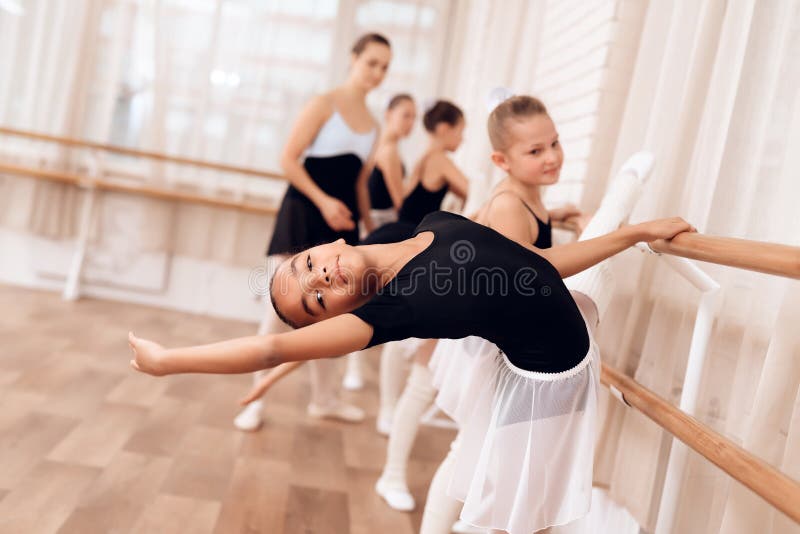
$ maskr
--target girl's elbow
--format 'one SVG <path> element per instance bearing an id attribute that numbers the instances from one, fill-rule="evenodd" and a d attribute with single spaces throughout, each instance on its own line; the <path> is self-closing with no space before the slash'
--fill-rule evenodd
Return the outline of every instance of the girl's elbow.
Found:
<path id="1" fill-rule="evenodd" d="M 535 253 L 542 257 L 556 269 L 562 278 L 569 276 L 565 272 L 564 266 L 558 261 L 557 256 L 553 254 L 551 249 L 540 249 L 536 247 L 531 247 Z"/>
<path id="2" fill-rule="evenodd" d="M 279 164 L 284 173 L 291 174 L 293 167 L 297 164 L 299 160 L 299 156 L 296 155 L 287 151 L 286 151 L 281 154 Z"/>

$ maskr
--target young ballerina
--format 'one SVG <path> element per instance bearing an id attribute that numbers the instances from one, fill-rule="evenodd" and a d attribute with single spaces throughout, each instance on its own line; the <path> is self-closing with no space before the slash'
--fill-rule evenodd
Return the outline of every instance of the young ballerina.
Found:
<path id="1" fill-rule="evenodd" d="M 401 93 L 392 97 L 388 103 L 384 118 L 384 124 L 375 148 L 375 164 L 369 177 L 368 184 L 372 221 L 376 228 L 397 220 L 397 215 L 403 201 L 403 179 L 405 175 L 405 168 L 400 158 L 398 147 L 399 141 L 409 135 L 416 119 L 416 104 L 409 94 Z M 364 384 L 361 372 L 360 353 L 353 353 L 347 357 L 346 371 L 341 384 L 346 390 L 361 390 Z"/>
<path id="2" fill-rule="evenodd" d="M 385 225 L 370 234 L 362 243 L 368 245 L 403 241 L 409 238 L 424 216 L 439 209 L 442 201 L 448 191 L 452 191 L 460 198 L 465 199 L 468 188 L 468 181 L 446 154 L 457 149 L 462 141 L 465 122 L 462 111 L 455 104 L 439 100 L 424 113 L 423 123 L 429 135 L 429 144 L 426 151 L 417 163 L 406 187 L 406 194 L 399 212 L 399 220 Z M 382 351 L 380 376 L 381 406 L 378 421 L 378 429 L 388 427 L 393 401 L 402 364 L 402 347 L 392 343 L 386 345 Z M 263 394 L 284 377 L 298 368 L 303 362 L 293 362 L 275 369 L 261 377 L 260 390 Z M 348 356 L 348 363 L 353 360 Z"/>
<path id="3" fill-rule="evenodd" d="M 490 198 L 476 215 L 477 222 L 496 229 L 510 239 L 542 249 L 552 247 L 552 222 L 562 222 L 581 215 L 580 211 L 569 206 L 547 211 L 542 201 L 540 188 L 557 183 L 563 159 L 563 153 L 558 142 L 558 134 L 543 105 L 533 97 L 519 97 L 516 104 L 519 109 L 514 123 L 504 121 L 499 127 L 507 135 L 516 136 L 518 128 L 526 129 L 518 135 L 536 146 L 526 147 L 531 153 L 524 167 L 515 163 L 513 170 L 508 164 L 511 157 L 505 150 L 494 152 L 493 161 L 508 174 L 495 188 Z M 399 401 L 395 419 L 390 432 L 385 466 L 376 486 L 376 491 L 392 508 L 402 511 L 411 511 L 416 505 L 406 483 L 406 468 L 422 414 L 432 403 L 436 392 L 427 363 L 437 341 L 433 340 L 425 343 L 415 355 L 406 387 Z M 390 350 L 388 344 L 384 352 Z"/>
<path id="4" fill-rule="evenodd" d="M 492 466 L 484 462 L 477 467 L 505 475 L 526 474 L 519 482 L 531 487 L 530 502 L 518 502 L 511 493 L 497 496 L 494 501 L 511 508 L 531 507 L 530 522 L 522 527 L 529 533 L 562 521 L 562 514 L 571 517 L 577 510 L 541 508 L 567 493 L 591 495 L 591 473 L 568 471 L 573 457 L 592 448 L 593 436 L 586 434 L 584 420 L 593 420 L 599 358 L 583 313 L 562 281 L 641 241 L 668 239 L 693 228 L 681 218 L 664 219 L 627 226 L 600 237 L 543 250 L 508 239 L 496 231 L 454 214 L 436 211 L 423 219 L 414 236 L 400 243 L 350 246 L 342 239 L 301 252 L 284 261 L 272 279 L 271 295 L 277 314 L 297 330 L 284 333 L 240 338 L 207 345 L 172 349 L 128 334 L 134 357 L 130 363 L 138 371 L 158 376 L 177 373 L 246 373 L 287 363 L 334 357 L 390 341 L 410 338 L 459 338 L 476 335 L 500 347 L 497 356 L 521 376 L 537 378 L 552 374 L 542 391 L 532 391 L 527 403 L 504 403 L 508 390 L 501 389 L 498 410 L 482 412 L 496 428 L 494 434 L 497 450 L 522 450 L 513 446 L 516 440 L 535 439 L 533 455 L 492 455 Z M 490 408 L 498 402 L 493 396 L 483 396 L 475 402 Z M 562 441 L 559 437 L 573 434 L 571 424 L 580 426 L 576 441 Z M 480 494 L 494 492 L 491 479 L 478 477 L 485 482 Z M 530 422 L 537 422 L 538 435 L 529 435 Z M 524 531 L 512 525 L 514 533 Z"/>
<path id="5" fill-rule="evenodd" d="M 130 363 L 134 369 L 156 376 L 181 373 L 248 373 L 286 363 L 331 358 L 390 341 L 414 337 L 432 339 L 478 336 L 495 343 L 511 363 L 523 371 L 551 373 L 571 371 L 593 350 L 584 319 L 562 279 L 578 273 L 642 241 L 669 239 L 680 233 L 695 230 L 679 216 L 627 226 L 596 238 L 542 250 L 512 241 L 496 231 L 452 213 L 434 212 L 423 219 L 414 236 L 400 243 L 353 246 L 341 239 L 295 254 L 281 264 L 273 277 L 270 293 L 277 314 L 295 330 L 284 333 L 250 336 L 206 345 L 166 349 L 155 342 L 129 335 L 134 357 Z"/>
<path id="6" fill-rule="evenodd" d="M 397 220 L 397 215 L 403 202 L 404 190 L 405 167 L 402 162 L 399 151 L 399 142 L 410 135 L 417 116 L 416 106 L 412 97 L 404 92 L 391 97 L 386 110 L 384 124 L 375 151 L 375 165 L 370 176 L 368 184 L 372 209 L 372 218 L 376 228 Z"/>
<path id="7" fill-rule="evenodd" d="M 449 101 L 437 100 L 427 109 L 423 117 L 423 124 L 428 134 L 428 146 L 413 170 L 399 214 L 399 220 L 381 227 L 365 239 L 364 244 L 387 243 L 407 239 L 425 215 L 440 209 L 443 199 L 449 190 L 465 201 L 468 188 L 468 180 L 447 154 L 458 149 L 463 139 L 465 120 L 461 109 Z M 387 344 L 382 348 L 379 381 L 380 403 L 376 426 L 378 433 L 389 435 L 403 373 L 404 357 L 417 343 L 398 342 Z"/>
<path id="8" fill-rule="evenodd" d="M 563 373 L 525 373 L 501 357 L 495 344 L 472 337 L 456 340 L 440 340 L 431 363 L 437 405 L 457 422 L 461 430 L 433 479 L 429 489 L 420 534 L 448 534 L 459 515 L 471 525 L 499 529 L 492 532 L 527 533 L 576 520 L 588 511 L 591 496 L 584 489 L 591 486 L 593 431 L 594 421 L 584 403 L 576 403 L 577 413 L 566 410 L 558 416 L 563 427 L 555 426 L 530 407 L 531 400 L 551 397 L 574 388 L 589 400 L 593 399 L 598 375 L 597 361 L 587 362 L 583 371 Z M 563 156 L 555 127 L 541 102 L 525 95 L 504 99 L 490 114 L 488 127 L 494 151 L 491 159 L 510 176 L 498 185 L 493 196 L 477 213 L 477 221 L 492 227 L 519 243 L 528 243 L 542 237 L 533 224 L 524 224 L 527 209 L 518 198 L 527 185 L 555 183 Z M 626 219 L 652 166 L 652 155 L 639 152 L 625 163 L 581 239 L 591 238 L 613 229 Z M 613 286 L 603 262 L 566 281 L 591 331 L 598 323 Z M 528 458 L 532 461 L 519 469 L 503 469 L 503 458 Z M 541 463 L 551 466 L 552 475 L 547 483 L 551 491 L 542 491 Z M 512 428 L 497 414 L 515 412 L 517 421 Z M 566 447 L 562 444 L 580 442 L 580 447 Z M 535 206 L 537 197 L 526 197 Z"/>
<path id="9" fill-rule="evenodd" d="M 423 124 L 428 134 L 428 147 L 415 166 L 410 179 L 406 185 L 403 201 L 398 213 L 398 220 L 380 227 L 364 240 L 365 244 L 387 243 L 401 241 L 410 237 L 416 227 L 427 214 L 439 210 L 446 194 L 451 191 L 463 200 L 468 193 L 468 179 L 447 155 L 457 150 L 463 140 L 465 121 L 462 110 L 453 103 L 443 100 L 438 100 L 424 112 Z"/>
<path id="10" fill-rule="evenodd" d="M 340 86 L 309 101 L 298 117 L 288 137 L 281 159 L 281 164 L 290 184 L 280 206 L 268 252 L 267 266 L 271 270 L 294 251 L 341 238 L 350 244 L 357 244 L 359 236 L 358 223 L 360 219 L 367 231 L 372 229 L 367 183 L 378 126 L 366 106 L 366 95 L 382 82 L 391 60 L 391 51 L 388 39 L 378 34 L 367 34 L 358 39 L 352 49 L 350 70 L 347 80 Z M 329 362 L 318 362 L 310 366 L 311 382 L 311 401 L 308 408 L 309 414 L 316 417 L 330 417 L 350 421 L 361 421 L 365 415 L 361 409 L 340 401 L 334 379 L 336 367 Z M 243 410 L 233 422 L 241 430 L 254 430 L 261 425 L 261 402 L 254 402 Z M 277 333 L 287 329 L 275 315 L 272 306 L 268 306 L 258 334 Z"/>

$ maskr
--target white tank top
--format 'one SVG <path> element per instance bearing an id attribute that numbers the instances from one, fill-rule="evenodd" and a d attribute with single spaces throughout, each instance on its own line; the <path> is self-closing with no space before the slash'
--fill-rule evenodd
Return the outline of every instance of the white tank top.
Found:
<path id="1" fill-rule="evenodd" d="M 374 145 L 376 134 L 375 128 L 365 133 L 355 133 L 344 120 L 336 109 L 331 116 L 324 124 L 304 154 L 305 157 L 328 157 L 352 153 L 356 155 L 365 163 L 368 158 Z"/>

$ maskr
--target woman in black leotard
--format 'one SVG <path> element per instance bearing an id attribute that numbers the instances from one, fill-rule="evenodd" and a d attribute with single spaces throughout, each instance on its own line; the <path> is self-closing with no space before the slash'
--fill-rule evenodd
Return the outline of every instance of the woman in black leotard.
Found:
<path id="1" fill-rule="evenodd" d="M 372 228 L 367 184 L 378 127 L 366 104 L 367 94 L 382 82 L 391 60 L 391 51 L 388 39 L 378 34 L 366 34 L 357 40 L 352 49 L 350 72 L 344 83 L 330 91 L 316 96 L 309 101 L 298 116 L 289 134 L 281 156 L 281 165 L 289 182 L 289 186 L 282 200 L 268 248 L 267 270 L 271 270 L 289 254 L 301 249 L 342 238 L 348 243 L 357 244 L 359 237 L 359 220 L 368 232 Z M 311 365 L 311 401 L 308 407 L 310 415 L 356 421 L 365 418 L 362 409 L 339 400 L 338 389 L 331 377 L 336 373 L 332 363 Z M 257 402 L 245 408 L 234 420 L 234 425 L 241 430 L 256 430 L 261 424 L 261 405 Z M 260 334 L 280 332 L 284 327 L 268 305 L 258 330 Z"/>
<path id="2" fill-rule="evenodd" d="M 425 215 L 440 209 L 443 200 L 448 191 L 452 191 L 463 200 L 468 192 L 468 181 L 446 154 L 457 150 L 462 141 L 465 124 L 463 113 L 457 106 L 448 101 L 438 100 L 426 111 L 423 118 L 423 124 L 429 135 L 429 146 L 414 168 L 412 175 L 405 189 L 405 196 L 398 214 L 398 220 L 380 227 L 363 241 L 364 244 L 386 243 L 401 241 L 409 237 Z"/>
<path id="3" fill-rule="evenodd" d="M 353 245 L 358 241 L 358 223 L 362 218 L 367 230 L 371 229 L 369 198 L 366 187 L 371 158 L 377 136 L 377 126 L 366 105 L 366 94 L 381 83 L 391 59 L 391 52 L 388 40 L 377 34 L 368 34 L 359 39 L 353 48 L 353 65 L 349 78 L 342 86 L 312 99 L 300 114 L 286 144 L 280 161 L 291 183 L 281 204 L 268 252 L 269 255 L 290 253 L 299 249 L 341 238 Z"/>

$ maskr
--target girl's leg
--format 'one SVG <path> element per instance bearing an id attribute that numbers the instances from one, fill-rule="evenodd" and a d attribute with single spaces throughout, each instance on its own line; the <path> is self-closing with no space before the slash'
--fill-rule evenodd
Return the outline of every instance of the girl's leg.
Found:
<path id="1" fill-rule="evenodd" d="M 426 364 L 435 346 L 436 340 L 428 340 L 420 347 L 411 370 L 406 387 L 398 403 L 387 445 L 387 459 L 383 472 L 376 485 L 376 491 L 392 508 L 402 511 L 409 511 L 414 508 L 415 502 L 408 489 L 406 478 L 407 463 L 418 429 L 421 416 L 433 401 L 435 394 L 431 374 Z"/>
<path id="2" fill-rule="evenodd" d="M 403 372 L 405 366 L 404 349 L 404 341 L 386 343 L 381 353 L 379 382 L 380 406 L 376 424 L 378 432 L 383 435 L 389 435 L 391 428 L 396 405 L 401 392 Z"/>
<path id="3" fill-rule="evenodd" d="M 263 407 L 263 401 L 259 399 L 250 403 L 238 414 L 234 420 L 234 426 L 239 429 L 245 431 L 252 431 L 257 429 L 262 425 L 261 411 Z M 287 332 L 291 330 L 289 326 L 282 322 L 275 312 L 268 295 L 264 296 L 266 301 L 265 312 L 257 330 L 258 335 Z M 275 255 L 267 258 L 266 263 L 266 269 L 268 277 L 271 277 L 275 270 L 288 257 L 283 255 Z M 258 384 L 266 371 L 260 371 L 253 374 L 254 384 Z"/>
<path id="4" fill-rule="evenodd" d="M 460 513 L 462 506 L 461 502 L 447 495 L 447 487 L 452 476 L 455 463 L 455 454 L 458 450 L 460 434 L 451 444 L 450 450 L 436 472 L 429 488 L 422 519 L 420 530 L 420 534 L 449 534 Z"/>
<path id="5" fill-rule="evenodd" d="M 344 402 L 339 398 L 339 359 L 324 359 L 322 360 L 312 360 L 308 362 L 311 380 L 311 398 L 308 408 L 308 413 L 311 417 L 336 419 L 348 422 L 358 422 L 363 421 L 365 414 L 361 408 Z"/>
<path id="6" fill-rule="evenodd" d="M 361 364 L 360 360 L 361 356 L 360 352 L 354 352 L 346 356 L 346 370 L 342 381 L 342 385 L 345 389 L 353 391 L 363 389 L 364 385 L 361 369 Z"/>
<path id="7" fill-rule="evenodd" d="M 617 175 L 610 183 L 599 208 L 578 239 L 588 240 L 608 233 L 615 230 L 628 219 L 641 193 L 653 166 L 654 158 L 650 152 L 637 152 L 625 162 Z M 596 307 L 596 317 L 598 322 L 601 320 L 609 304 L 614 291 L 614 282 L 609 265 L 609 261 L 605 260 L 591 268 L 565 280 L 567 287 L 584 294 L 591 299 Z"/>

